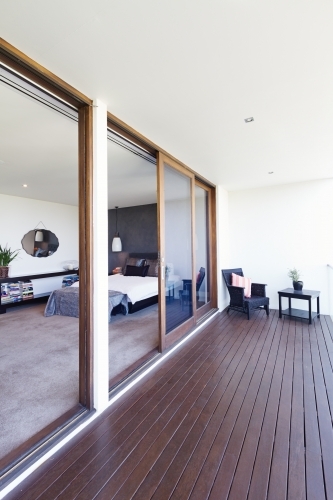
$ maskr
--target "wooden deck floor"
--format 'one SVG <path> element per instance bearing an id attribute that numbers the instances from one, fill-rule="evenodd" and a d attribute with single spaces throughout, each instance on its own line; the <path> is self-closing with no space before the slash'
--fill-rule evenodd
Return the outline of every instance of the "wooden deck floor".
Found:
<path id="1" fill-rule="evenodd" d="M 202 332 L 191 339 L 116 403 L 84 432 L 25 481 L 9 498 L 32 499 L 139 499 L 230 499 L 234 500 L 291 499 L 333 499 L 333 441 L 332 422 L 333 400 L 333 327 L 330 317 L 323 316 L 311 326 L 301 320 L 278 319 L 277 310 L 268 317 L 260 311 L 249 321 L 240 313 L 221 314 Z"/>

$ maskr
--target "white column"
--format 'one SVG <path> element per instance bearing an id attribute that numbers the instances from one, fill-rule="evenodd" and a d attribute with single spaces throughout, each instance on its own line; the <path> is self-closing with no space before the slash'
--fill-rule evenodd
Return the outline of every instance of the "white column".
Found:
<path id="1" fill-rule="evenodd" d="M 103 411 L 108 404 L 109 376 L 108 341 L 108 187 L 107 164 L 107 109 L 104 103 L 97 99 L 94 101 L 93 116 L 93 220 L 93 267 L 94 271 L 93 300 L 94 311 L 93 315 L 94 333 L 94 406 L 98 412 Z"/>
<path id="2" fill-rule="evenodd" d="M 230 243 L 229 226 L 229 220 L 228 193 L 220 184 L 217 188 L 216 196 L 217 200 L 216 202 L 217 218 L 217 269 L 218 277 L 217 275 L 218 291 L 218 306 L 221 311 L 227 307 L 229 300 L 228 293 L 222 279 L 221 269 L 226 269 L 230 268 L 230 256 L 229 247 Z"/>

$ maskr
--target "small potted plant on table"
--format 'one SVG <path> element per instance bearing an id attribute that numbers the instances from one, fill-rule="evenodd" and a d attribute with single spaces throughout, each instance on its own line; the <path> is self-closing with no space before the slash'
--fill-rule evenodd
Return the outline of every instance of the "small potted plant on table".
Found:
<path id="1" fill-rule="evenodd" d="M 12 251 L 9 247 L 8 249 L 7 245 L 3 248 L 0 244 L 0 278 L 4 278 L 8 277 L 9 268 L 9 264 L 16 258 L 20 250 L 16 250 Z"/>
<path id="2" fill-rule="evenodd" d="M 289 269 L 288 276 L 289 277 L 292 279 L 293 285 L 294 290 L 299 291 L 301 291 L 303 287 L 303 281 L 300 281 L 301 274 L 300 271 L 295 268 L 291 269 Z"/>

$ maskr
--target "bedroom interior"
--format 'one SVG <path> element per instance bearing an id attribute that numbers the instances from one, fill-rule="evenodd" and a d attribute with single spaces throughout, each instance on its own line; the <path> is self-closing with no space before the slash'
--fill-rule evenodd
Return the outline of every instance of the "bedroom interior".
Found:
<path id="1" fill-rule="evenodd" d="M 134 268 L 131 273 L 129 268 L 133 266 L 139 270 L 144 268 L 136 264 L 157 262 L 158 239 L 157 234 L 157 186 L 156 159 L 108 130 L 107 154 L 108 158 L 108 258 L 109 290 L 116 290 L 124 293 L 128 300 L 126 312 L 123 304 L 114 308 L 110 324 L 110 334 L 122 326 L 122 334 L 110 336 L 109 351 L 109 382 L 110 390 L 136 368 L 157 354 L 159 349 L 158 290 L 158 277 L 152 265 L 148 268 L 146 276 L 137 274 Z M 111 246 L 117 225 L 122 246 L 121 251 L 114 251 Z M 121 362 L 121 359 L 128 357 L 131 351 L 130 362 Z"/>
<path id="2" fill-rule="evenodd" d="M 2 307 L 0 335 L 1 355 L 1 390 L 4 403 L 0 408 L 1 443 L 0 460 L 68 412 L 77 411 L 79 406 L 79 329 L 78 320 L 71 324 L 68 332 L 68 323 L 61 318 L 49 321 L 42 314 L 47 295 L 53 288 L 61 288 L 64 276 L 57 273 L 65 272 L 61 263 L 68 259 L 78 260 L 78 124 L 77 111 L 28 86 L 23 87 L 14 74 L 9 76 L 1 69 L 0 96 L 1 109 L 0 164 L 1 187 L 0 192 L 0 210 L 3 215 L 2 220 L 1 243 L 19 251 L 18 257 L 11 264 L 9 276 L 43 275 L 48 277 L 26 282 L 27 286 L 31 288 L 22 300 L 17 288 L 1 284 L 1 304 L 6 303 L 6 310 Z"/>
<path id="3" fill-rule="evenodd" d="M 10 276 L 40 275 L 63 270 L 63 264 L 78 261 L 77 168 L 77 120 L 51 108 L 40 98 L 12 88 L 2 80 L 0 87 L 0 97 L 6 123 L 2 123 L 1 148 L 1 179 L 0 208 L 7 216 L 3 222 L 3 232 L 10 247 L 20 249 L 19 256 L 11 265 Z M 2 430 L 0 460 L 8 456 L 22 444 L 78 404 L 79 379 L 78 344 L 78 318 L 55 315 L 44 317 L 47 296 L 52 291 L 69 291 L 62 288 L 63 276 L 32 280 L 34 300 L 9 304 L 6 314 L 1 315 L 0 341 L 2 354 L 1 373 L 2 392 L 7 402 L 0 410 L 0 421 Z M 110 385 L 114 385 L 144 360 L 158 352 L 158 310 L 156 305 L 133 316 L 114 315 L 110 327 Z M 141 203 L 139 207 L 121 209 L 128 214 L 133 211 L 138 215 L 143 227 L 134 219 L 124 236 L 124 249 L 148 251 L 157 255 L 156 167 L 120 147 L 120 153 L 125 152 L 149 166 L 153 173 L 145 176 L 145 183 L 138 187 L 138 175 L 133 170 L 120 168 L 122 180 L 117 172 L 113 176 L 112 167 L 119 158 L 110 145 L 110 186 L 117 185 L 116 193 L 123 199 L 131 181 L 136 199 L 128 198 L 130 204 Z M 34 245 L 40 245 L 37 241 L 44 230 L 44 223 L 48 230 L 53 230 L 59 241 L 59 247 L 46 258 L 33 255 L 22 248 L 21 240 L 27 241 L 25 235 L 32 231 L 35 236 Z M 110 202 L 114 205 L 116 201 L 111 187 Z M 32 114 L 35 118 L 33 129 L 30 125 Z M 110 210 L 110 228 L 112 225 L 112 210 Z M 12 434 L 13 424 L 18 431 Z M 18 142 L 21 148 L 12 148 Z M 10 338 L 7 332 L 16 332 Z M 125 218 L 122 222 L 126 230 Z"/>

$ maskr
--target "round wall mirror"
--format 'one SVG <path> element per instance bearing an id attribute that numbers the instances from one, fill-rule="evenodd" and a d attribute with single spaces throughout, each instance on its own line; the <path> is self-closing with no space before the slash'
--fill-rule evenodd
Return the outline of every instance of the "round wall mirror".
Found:
<path id="1" fill-rule="evenodd" d="M 51 255 L 56 252 L 59 246 L 59 241 L 56 235 L 50 231 L 45 229 L 35 229 L 30 231 L 26 234 L 21 241 L 22 247 L 28 254 L 34 257 L 47 257 Z"/>

